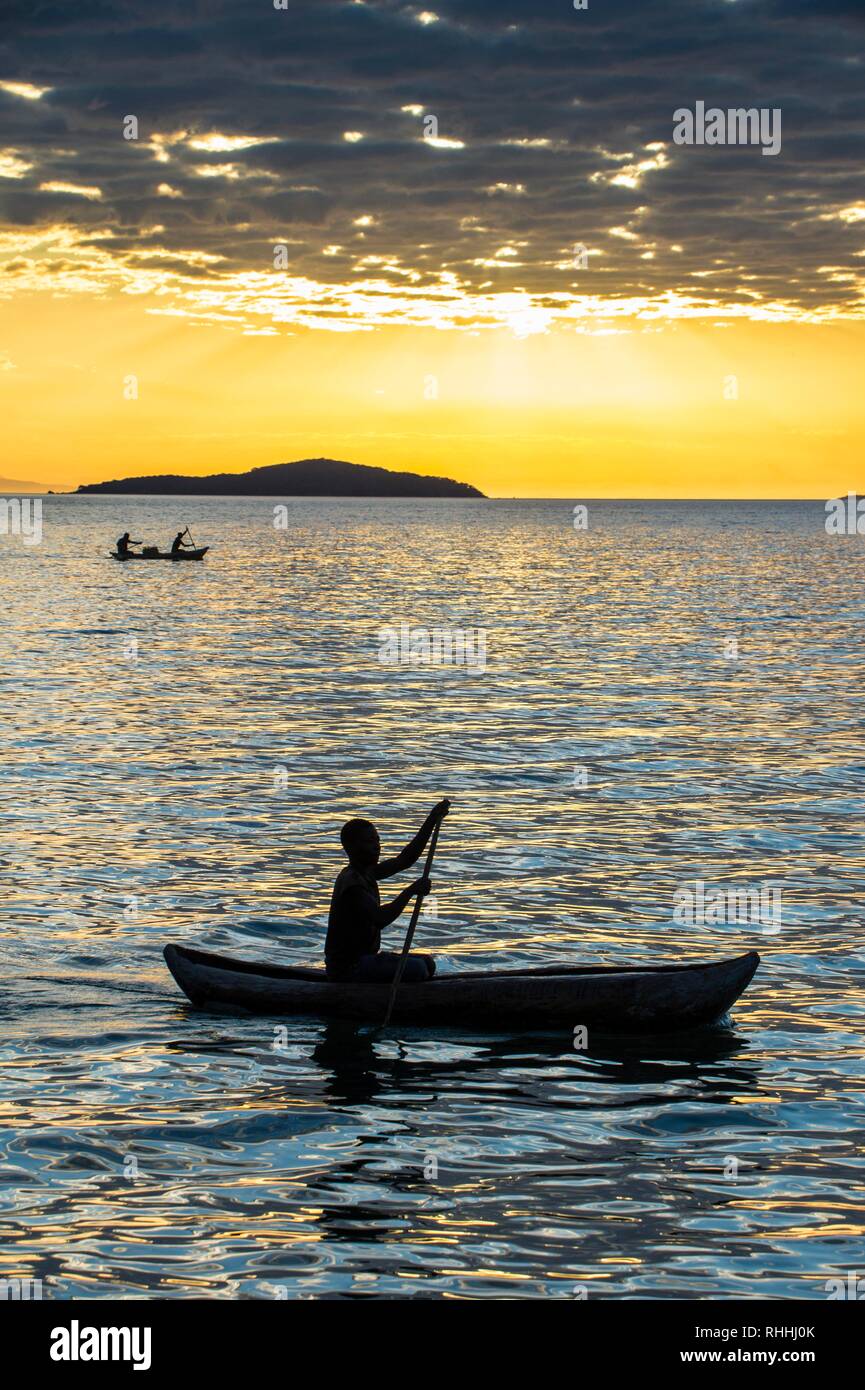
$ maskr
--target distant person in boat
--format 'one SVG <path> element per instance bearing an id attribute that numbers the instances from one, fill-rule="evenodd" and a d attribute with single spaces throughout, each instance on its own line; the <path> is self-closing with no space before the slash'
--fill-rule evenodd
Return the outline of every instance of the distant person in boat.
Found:
<path id="1" fill-rule="evenodd" d="M 194 548 L 191 542 L 187 545 L 183 538 L 188 534 L 188 528 L 177 534 L 171 546 L 171 553 L 174 554 L 185 548 Z"/>
<path id="2" fill-rule="evenodd" d="M 416 895 L 425 896 L 432 890 L 430 880 L 424 876 L 412 883 L 387 904 L 381 905 L 378 881 L 404 871 L 418 860 L 436 824 L 447 814 L 451 804 L 446 798 L 435 806 L 413 840 L 396 857 L 380 861 L 380 836 L 372 822 L 361 819 L 349 820 L 341 830 L 341 842 L 350 862 L 337 876 L 331 901 L 325 951 L 327 978 L 347 982 L 389 982 L 393 980 L 401 956 L 398 952 L 380 951 L 381 931 L 396 920 Z M 418 983 L 431 979 L 436 970 L 433 956 L 409 953 L 401 980 Z"/>
<path id="3" fill-rule="evenodd" d="M 116 541 L 116 547 L 118 555 L 126 555 L 132 553 L 129 549 L 130 545 L 140 545 L 143 543 L 139 540 L 132 540 L 129 533 L 127 532 Z"/>

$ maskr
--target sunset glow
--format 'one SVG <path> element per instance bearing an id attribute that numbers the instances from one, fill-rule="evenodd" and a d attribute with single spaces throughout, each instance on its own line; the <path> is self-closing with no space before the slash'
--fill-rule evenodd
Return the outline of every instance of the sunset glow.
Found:
<path id="1" fill-rule="evenodd" d="M 209 36 L 206 59 L 192 21 L 188 37 L 196 52 L 185 88 L 171 86 L 185 59 L 135 54 L 135 21 L 122 32 L 114 84 L 131 81 L 127 105 L 83 99 L 72 68 L 87 61 L 84 24 L 67 71 L 31 60 L 0 82 L 7 145 L 0 150 L 3 409 L 10 428 L 4 472 L 59 488 L 154 469 L 201 473 L 322 455 L 454 476 L 495 495 L 827 496 L 864 485 L 856 464 L 865 429 L 858 379 L 865 327 L 865 212 L 841 144 L 817 149 L 789 110 L 781 153 L 767 161 L 754 149 L 691 148 L 672 143 L 672 111 L 686 95 L 673 69 L 657 80 L 663 100 L 635 105 L 613 77 L 607 103 L 588 100 L 586 40 L 601 42 L 585 13 L 508 27 L 506 8 L 473 20 L 381 4 L 306 7 L 301 38 L 311 46 L 329 11 L 331 43 L 317 58 L 317 98 L 295 96 L 286 75 L 303 71 L 294 22 L 277 12 L 249 21 L 248 43 L 265 41 L 251 107 L 230 46 Z M 534 101 L 499 98 L 496 119 L 486 109 L 502 47 L 573 90 Z M 351 79 L 343 55 L 377 43 L 385 49 L 375 91 Z M 821 70 L 839 83 L 855 81 L 836 38 L 813 55 L 814 100 Z M 478 91 L 457 96 L 448 62 L 473 42 Z M 732 42 L 748 18 L 710 5 L 719 36 Z M 779 45 L 792 63 L 806 37 L 790 24 Z M 418 100 L 405 100 L 415 50 Z M 137 399 L 123 394 L 129 377 L 137 379 Z"/>

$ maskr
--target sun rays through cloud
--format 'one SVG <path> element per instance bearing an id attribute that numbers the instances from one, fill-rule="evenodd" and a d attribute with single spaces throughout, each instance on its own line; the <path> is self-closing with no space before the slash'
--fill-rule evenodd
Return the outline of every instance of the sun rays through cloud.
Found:
<path id="1" fill-rule="evenodd" d="M 771 396 L 752 395 L 768 431 L 783 408 L 783 371 L 820 351 L 817 335 L 832 332 L 834 374 L 842 380 L 865 318 L 865 207 L 861 195 L 860 30 L 840 0 L 812 15 L 804 6 L 769 17 L 765 7 L 670 0 L 663 33 L 644 23 L 643 6 L 627 0 L 607 14 L 508 0 L 450 0 L 431 9 L 385 0 L 298 0 L 283 11 L 223 0 L 212 12 L 178 14 L 163 0 L 132 4 L 108 20 L 97 7 L 65 21 L 48 13 L 20 18 L 0 65 L 0 294 L 8 327 L 0 352 L 23 367 L 0 378 L 6 393 L 34 378 L 40 367 L 24 350 L 34 315 L 67 323 L 66 338 L 91 343 L 86 324 L 107 305 L 136 316 L 143 343 L 159 324 L 160 343 L 213 333 L 216 355 L 244 351 L 252 338 L 274 352 L 293 338 L 330 342 L 332 382 L 364 374 L 353 341 L 369 356 L 383 335 L 400 333 L 422 380 L 431 342 L 466 342 L 490 375 L 510 345 L 550 340 L 563 384 L 579 342 L 603 344 L 608 370 L 621 372 L 641 410 L 648 401 L 624 356 L 627 339 L 702 343 L 721 377 L 733 342 L 759 330 Z M 700 100 L 708 111 L 780 106 L 784 140 L 771 160 L 753 146 L 678 144 L 673 113 Z M 532 436 L 549 405 L 532 374 L 510 386 Z M 815 438 L 833 436 L 822 414 L 831 407 L 816 389 L 810 393 Z M 669 413 L 668 434 L 693 426 L 691 415 Z M 765 54 L 770 32 L 775 94 L 767 85 Z M 418 418 L 405 437 L 429 440 L 428 424 Z M 369 395 L 391 403 L 393 394 L 375 386 Z M 480 386 L 475 408 L 483 415 L 489 403 Z"/>

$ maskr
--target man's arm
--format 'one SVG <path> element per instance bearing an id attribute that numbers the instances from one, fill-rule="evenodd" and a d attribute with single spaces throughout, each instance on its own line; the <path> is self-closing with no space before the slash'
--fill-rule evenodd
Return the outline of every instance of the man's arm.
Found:
<path id="1" fill-rule="evenodd" d="M 374 871 L 377 880 L 387 878 L 405 870 L 415 863 L 423 851 L 437 822 L 446 815 L 450 807 L 450 800 L 444 799 L 433 808 L 420 830 L 404 849 L 395 857 L 379 862 Z"/>
<path id="2" fill-rule="evenodd" d="M 358 888 L 351 889 L 346 892 L 344 900 L 347 913 L 358 923 L 374 932 L 388 926 L 400 916 L 411 899 L 418 893 L 424 895 L 430 891 L 430 879 L 422 878 L 415 881 L 396 896 L 391 902 L 379 905 L 371 895 Z"/>

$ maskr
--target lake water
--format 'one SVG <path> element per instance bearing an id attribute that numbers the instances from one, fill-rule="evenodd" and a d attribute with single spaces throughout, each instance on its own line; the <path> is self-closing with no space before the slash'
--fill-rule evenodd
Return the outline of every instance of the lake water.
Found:
<path id="1" fill-rule="evenodd" d="M 825 1280 L 863 1269 L 863 690 L 863 537 L 827 537 L 822 503 L 590 503 L 588 531 L 574 531 L 571 502 L 294 500 L 279 531 L 268 499 L 46 498 L 41 545 L 1 535 L 3 765 L 0 836 L 4 889 L 0 1058 L 0 1276 L 41 1278 L 45 1296 L 525 1298 L 826 1298 Z M 171 939 L 279 961 L 318 959 L 343 820 L 361 813 L 377 820 L 387 853 L 403 845 L 440 796 L 452 797 L 434 869 L 435 911 L 422 915 L 417 941 L 452 971 L 495 965 L 712 959 L 757 947 L 764 962 L 726 1029 L 664 1041 L 598 1042 L 577 1052 L 570 1037 L 395 1030 L 375 1039 L 346 1024 L 213 1016 L 191 1010 L 164 969 L 160 950 Z M 399 623 L 484 631 L 484 667 L 382 665 L 379 629 Z M 771 885 L 781 891 L 778 923 L 675 924 L 674 892 L 696 880 L 723 888 Z M 185 522 L 211 551 L 203 565 L 119 564 L 105 557 L 121 530 L 164 545 Z"/>

